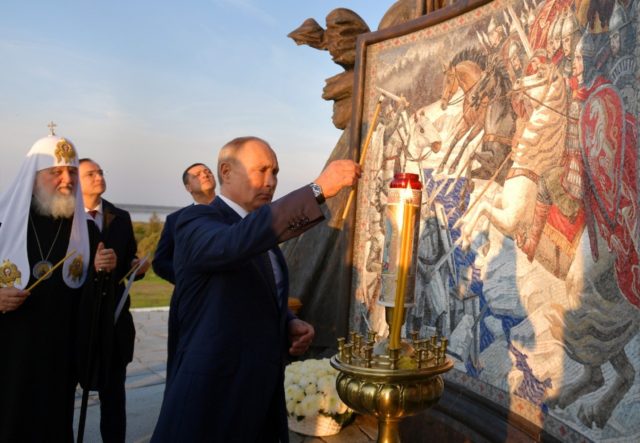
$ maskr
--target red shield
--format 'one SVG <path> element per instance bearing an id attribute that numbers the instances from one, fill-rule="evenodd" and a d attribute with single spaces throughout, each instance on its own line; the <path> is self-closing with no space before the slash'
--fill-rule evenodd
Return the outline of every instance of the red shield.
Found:
<path id="1" fill-rule="evenodd" d="M 580 118 L 579 128 L 585 172 L 589 182 L 584 184 L 591 187 L 593 197 L 597 203 L 599 211 L 609 226 L 614 227 L 616 216 L 619 209 L 625 148 L 625 123 L 622 99 L 610 84 L 602 84 L 593 91 L 585 102 Z"/>

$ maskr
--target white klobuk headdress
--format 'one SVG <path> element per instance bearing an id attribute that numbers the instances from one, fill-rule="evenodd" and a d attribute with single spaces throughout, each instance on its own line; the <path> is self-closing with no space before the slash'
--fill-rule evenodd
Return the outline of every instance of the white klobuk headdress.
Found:
<path id="1" fill-rule="evenodd" d="M 0 286 L 13 286 L 23 290 L 28 283 L 31 272 L 27 249 L 27 238 L 29 214 L 36 173 L 47 168 L 65 166 L 78 167 L 78 156 L 74 146 L 69 140 L 55 135 L 50 135 L 36 141 L 29 151 L 14 181 L 0 197 Z M 75 253 L 64 261 L 62 273 L 65 284 L 71 288 L 78 288 L 84 283 L 90 259 L 90 250 L 88 232 L 79 179 L 75 187 L 75 196 L 76 202 L 67 254 L 75 249 Z"/>

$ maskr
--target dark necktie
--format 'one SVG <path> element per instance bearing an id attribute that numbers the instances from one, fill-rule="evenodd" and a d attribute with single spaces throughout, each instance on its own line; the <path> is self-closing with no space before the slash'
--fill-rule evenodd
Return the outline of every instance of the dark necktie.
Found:
<path id="1" fill-rule="evenodd" d="M 272 288 L 276 293 L 278 299 L 279 301 L 279 297 L 278 290 L 275 279 L 275 276 L 269 253 L 266 252 L 262 254 L 261 253 L 261 257 L 267 278 Z"/>
<path id="2" fill-rule="evenodd" d="M 91 218 L 95 220 L 96 216 L 98 211 L 96 210 L 90 210 L 89 212 L 88 210 L 88 214 L 92 217 Z"/>

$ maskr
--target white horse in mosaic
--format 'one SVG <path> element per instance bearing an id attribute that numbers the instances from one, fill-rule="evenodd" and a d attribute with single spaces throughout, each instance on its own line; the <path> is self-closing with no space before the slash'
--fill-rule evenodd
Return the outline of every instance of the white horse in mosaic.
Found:
<path id="1" fill-rule="evenodd" d="M 485 217 L 503 234 L 512 238 L 521 231 L 527 231 L 533 220 L 538 185 L 537 178 L 544 175 L 546 171 L 560 163 L 564 152 L 566 129 L 566 110 L 567 96 L 563 78 L 555 69 L 549 68 L 542 75 L 536 74 L 518 80 L 514 85 L 514 91 L 529 96 L 534 110 L 525 126 L 520 128 L 518 142 L 514 140 L 512 174 L 505 182 L 501 195 L 493 200 L 483 200 L 479 202 L 475 211 L 468 212 L 463 218 L 462 230 L 463 248 L 470 244 L 478 220 Z"/>
<path id="2" fill-rule="evenodd" d="M 372 138 L 370 159 L 373 170 L 384 170 L 384 178 L 385 184 L 392 178 L 395 172 L 403 172 L 419 174 L 422 178 L 424 168 L 427 160 L 432 152 L 438 152 L 442 142 L 442 137 L 429 117 L 426 109 L 430 106 L 426 106 L 409 115 L 404 109 L 399 113 L 395 127 L 389 128 L 381 124 L 376 130 Z"/>

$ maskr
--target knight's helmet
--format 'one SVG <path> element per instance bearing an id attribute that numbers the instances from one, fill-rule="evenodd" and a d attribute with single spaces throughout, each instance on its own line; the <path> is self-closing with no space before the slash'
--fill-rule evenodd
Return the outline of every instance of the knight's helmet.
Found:
<path id="1" fill-rule="evenodd" d="M 628 14 L 623 6 L 621 6 L 616 0 L 609 23 L 609 35 L 611 39 L 619 38 L 620 49 L 621 51 L 626 49 L 627 42 L 631 28 L 629 25 L 630 21 Z"/>
<path id="2" fill-rule="evenodd" d="M 497 23 L 492 16 L 488 25 L 487 32 L 489 39 L 490 44 L 494 47 L 498 45 L 505 35 L 505 31 L 503 25 Z"/>
<path id="3" fill-rule="evenodd" d="M 597 45 L 593 34 L 585 31 L 578 41 L 575 48 L 575 54 L 578 54 L 582 56 L 583 70 L 583 83 L 588 85 L 592 82 L 597 72 L 596 67 Z"/>
<path id="4" fill-rule="evenodd" d="M 576 16 L 573 12 L 567 11 L 567 13 L 563 16 L 561 32 L 562 44 L 565 55 L 572 53 L 572 48 L 567 46 L 568 43 L 573 47 L 577 41 L 580 37 L 582 30 Z M 572 40 L 567 40 L 570 38 Z"/>
<path id="5" fill-rule="evenodd" d="M 586 32 L 585 31 L 579 39 L 574 52 L 581 54 L 585 59 L 595 57 L 596 53 L 596 47 L 595 40 L 592 33 Z"/>
<path id="6" fill-rule="evenodd" d="M 563 15 L 557 15 L 549 29 L 549 32 L 547 38 L 547 50 L 552 57 L 561 46 L 562 34 Z"/>
<path id="7" fill-rule="evenodd" d="M 563 38 L 578 32 L 582 30 L 577 19 L 574 13 L 568 10 L 563 16 L 561 32 L 561 37 Z"/>

